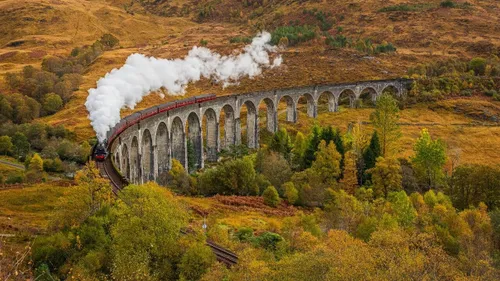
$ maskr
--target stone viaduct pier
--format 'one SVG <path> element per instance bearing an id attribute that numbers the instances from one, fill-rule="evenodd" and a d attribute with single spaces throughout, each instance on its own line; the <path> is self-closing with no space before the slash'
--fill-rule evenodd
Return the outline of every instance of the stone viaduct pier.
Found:
<path id="1" fill-rule="evenodd" d="M 352 108 L 362 95 L 367 97 L 374 102 L 385 91 L 389 89 L 398 96 L 405 95 L 412 80 L 404 79 L 394 79 L 335 84 L 321 85 L 221 96 L 209 101 L 187 105 L 156 114 L 137 123 L 127 128 L 109 143 L 111 157 L 116 168 L 132 183 L 142 183 L 152 180 L 157 180 L 160 175 L 168 171 L 174 158 L 180 161 L 184 167 L 188 168 L 188 144 L 195 151 L 194 168 L 203 168 L 205 161 L 217 161 L 219 152 L 227 147 L 244 143 L 250 148 L 259 148 L 259 110 L 266 110 L 265 121 L 267 131 L 276 132 L 278 128 L 278 105 L 281 101 L 286 103 L 286 121 L 291 122 L 297 122 L 299 99 L 306 99 L 307 116 L 315 118 L 318 113 L 318 100 L 326 95 L 328 102 L 328 111 L 333 112 L 338 111 L 340 100 L 346 100 Z M 246 115 L 246 123 L 242 129 L 241 115 Z M 242 131 L 246 131 L 246 138 L 242 139 Z"/>

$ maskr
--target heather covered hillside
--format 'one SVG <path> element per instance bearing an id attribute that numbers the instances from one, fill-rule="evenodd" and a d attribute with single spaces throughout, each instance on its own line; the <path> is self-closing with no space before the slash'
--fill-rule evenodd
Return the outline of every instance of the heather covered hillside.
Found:
<path id="1" fill-rule="evenodd" d="M 365 0 L 0 0 L 0 280 L 451 280 L 500 280 L 500 2 L 496 0 L 393 0 L 387 1 Z M 118 135 L 110 152 L 104 141 L 108 123 L 159 104 L 210 93 L 220 97 L 234 94 L 263 92 L 295 87 L 386 79 L 404 83 L 402 96 L 395 86 L 359 89 L 358 99 L 354 89 L 343 90 L 337 99 L 324 92 L 310 110 L 311 99 L 300 92 L 296 103 L 288 96 L 254 105 L 244 102 L 230 111 L 224 103 L 211 115 L 205 111 L 197 124 L 188 113 L 180 123 L 168 114 L 166 130 L 149 134 L 148 119 L 130 126 L 144 137 Z M 134 109 L 117 109 L 126 103 Z"/>

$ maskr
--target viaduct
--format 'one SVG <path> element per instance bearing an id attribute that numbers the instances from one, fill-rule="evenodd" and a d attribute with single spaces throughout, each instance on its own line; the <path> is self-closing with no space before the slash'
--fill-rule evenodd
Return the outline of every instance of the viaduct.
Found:
<path id="1" fill-rule="evenodd" d="M 328 109 L 331 113 L 339 110 L 339 101 L 348 100 L 350 107 L 354 107 L 357 100 L 364 95 L 374 102 L 386 90 L 391 88 L 393 93 L 399 96 L 405 95 L 411 82 L 409 79 L 392 79 L 336 84 L 319 85 L 260 92 L 220 96 L 213 100 L 189 105 L 163 112 L 141 121 L 123 131 L 110 145 L 110 156 L 116 168 L 132 183 L 142 183 L 158 179 L 159 175 L 168 171 L 171 167 L 172 159 L 177 159 L 187 170 L 188 164 L 188 141 L 193 147 L 195 154 L 195 168 L 204 168 L 205 161 L 217 161 L 219 151 L 232 145 L 238 145 L 242 143 L 242 123 L 239 117 L 246 113 L 246 145 L 250 148 L 259 148 L 259 109 L 266 109 L 266 125 L 267 131 L 276 132 L 278 128 L 278 104 L 282 101 L 286 102 L 286 121 L 291 122 L 297 122 L 299 99 L 305 99 L 308 117 L 317 117 L 318 100 L 325 95 L 328 99 Z M 205 134 L 201 133 L 204 126 Z"/>

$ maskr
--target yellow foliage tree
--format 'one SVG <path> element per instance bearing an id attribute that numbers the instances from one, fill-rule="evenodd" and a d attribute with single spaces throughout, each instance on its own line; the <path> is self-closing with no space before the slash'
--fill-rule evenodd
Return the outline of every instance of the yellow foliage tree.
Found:
<path id="1" fill-rule="evenodd" d="M 101 209 L 104 205 L 109 205 L 113 202 L 114 198 L 111 187 L 108 180 L 101 177 L 98 168 L 94 162 L 88 162 L 84 168 L 76 173 L 75 178 L 77 185 L 67 189 L 68 194 L 61 199 L 57 208 L 59 209 L 52 223 L 56 227 L 74 227 L 78 226 L 89 217 L 93 215 Z"/>
<path id="2" fill-rule="evenodd" d="M 330 142 L 327 146 L 325 141 L 323 139 L 319 145 L 317 153 L 315 155 L 316 159 L 312 164 L 311 169 L 316 173 L 317 173 L 322 182 L 328 186 L 332 186 L 336 185 L 336 182 L 341 173 L 340 166 L 341 155 L 336 149 L 335 142 Z"/>
<path id="3" fill-rule="evenodd" d="M 345 154 L 344 175 L 340 182 L 344 190 L 351 195 L 355 193 L 356 188 L 358 184 L 357 177 L 356 160 L 353 151 L 350 151 Z"/>
<path id="4" fill-rule="evenodd" d="M 26 179 L 27 178 L 29 182 L 36 183 L 41 182 L 44 178 L 43 161 L 39 154 L 35 153 L 33 157 L 31 159 L 29 163 L 28 168 L 26 175 Z"/>
<path id="5" fill-rule="evenodd" d="M 372 180 L 373 188 L 377 196 L 382 196 L 387 197 L 388 193 L 394 191 L 398 191 L 402 189 L 402 179 L 401 168 L 398 160 L 394 158 L 388 158 L 378 157 L 374 168 L 367 170 L 372 176 Z"/>

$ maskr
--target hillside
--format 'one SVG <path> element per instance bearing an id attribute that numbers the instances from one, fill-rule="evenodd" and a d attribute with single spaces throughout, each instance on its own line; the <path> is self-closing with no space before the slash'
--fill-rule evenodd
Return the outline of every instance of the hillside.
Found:
<path id="1" fill-rule="evenodd" d="M 399 280 L 403 277 L 412 280 L 500 280 L 500 92 L 500 1 L 494 0 L 166 0 L 0 0 L 0 280 Z M 204 46 L 224 55 L 237 53 L 261 30 L 269 31 L 283 58 L 282 66 L 266 70 L 254 79 L 245 78 L 228 87 L 203 79 L 188 86 L 186 96 L 210 93 L 224 95 L 316 84 L 408 77 L 416 81 L 406 99 L 383 97 L 390 121 L 379 126 L 370 116 L 377 110 L 369 98 L 356 101 L 356 109 L 347 107 L 348 100 L 341 100 L 339 112 L 328 112 L 324 94 L 318 102 L 318 118 L 308 118 L 305 99 L 298 100 L 298 123 L 286 122 L 286 101 L 277 105 L 280 131 L 273 135 L 266 131 L 266 110 L 259 110 L 260 149 L 230 148 L 202 169 L 196 170 L 193 142 L 186 142 L 188 172 L 175 160 L 168 171 L 158 166 L 157 183 L 131 184 L 113 196 L 108 179 L 89 158 L 95 136 L 84 103 L 99 79 L 122 65 L 132 53 L 171 59 L 184 57 L 195 46 Z M 228 268 L 218 263 L 205 242 L 207 238 L 239 255 L 238 264 Z M 122 117 L 142 109 L 182 97 L 150 94 L 132 110 L 121 110 Z M 381 126 L 393 127 L 389 154 L 381 153 Z M 149 162 L 134 152 L 131 144 L 129 160 L 120 152 L 123 167 L 134 169 L 137 161 Z M 241 117 L 242 141 L 246 141 L 246 107 Z"/>
<path id="2" fill-rule="evenodd" d="M 80 88 L 60 112 L 42 120 L 51 124 L 63 124 L 76 132 L 80 140 L 87 139 L 94 134 L 87 119 L 84 103 L 89 88 L 95 87 L 95 81 L 112 69 L 121 66 L 128 55 L 137 52 L 164 58 L 175 58 L 184 56 L 193 45 L 198 45 L 201 39 L 208 40 L 208 47 L 225 54 L 242 47 L 243 43 L 230 44 L 229 39 L 238 36 L 252 36 L 261 28 L 270 30 L 293 21 L 303 24 L 317 25 L 325 22 L 331 25 L 331 29 L 314 40 L 290 47 L 283 52 L 284 65 L 278 69 L 270 70 L 254 80 L 243 79 L 240 84 L 223 89 L 204 80 L 189 86 L 187 95 L 210 92 L 224 94 L 329 82 L 338 82 L 397 77 L 405 75 L 409 66 L 449 58 L 471 58 L 479 55 L 486 56 L 500 53 L 500 27 L 497 23 L 500 4 L 496 1 L 472 1 L 467 2 L 456 1 L 457 5 L 453 8 L 440 7 L 441 1 L 392 1 L 388 2 L 372 1 L 154 1 L 95 0 L 91 1 L 63 0 L 23 1 L 5 0 L 0 2 L 0 34 L 0 73 L 19 71 L 25 65 L 39 66 L 43 57 L 51 55 L 67 56 L 74 47 L 90 44 L 105 33 L 111 33 L 121 41 L 118 47 L 104 53 L 85 70 Z M 391 42 L 398 48 L 395 53 L 370 56 L 351 48 L 333 48 L 324 44 L 325 35 L 333 36 L 340 34 L 352 40 L 371 38 L 374 43 Z M 144 100 L 136 109 L 140 109 L 168 100 L 152 95 Z M 312 10 L 326 14 L 324 21 L 319 22 L 317 14 L 311 15 Z M 9 93 L 3 84 L 0 89 Z"/>

